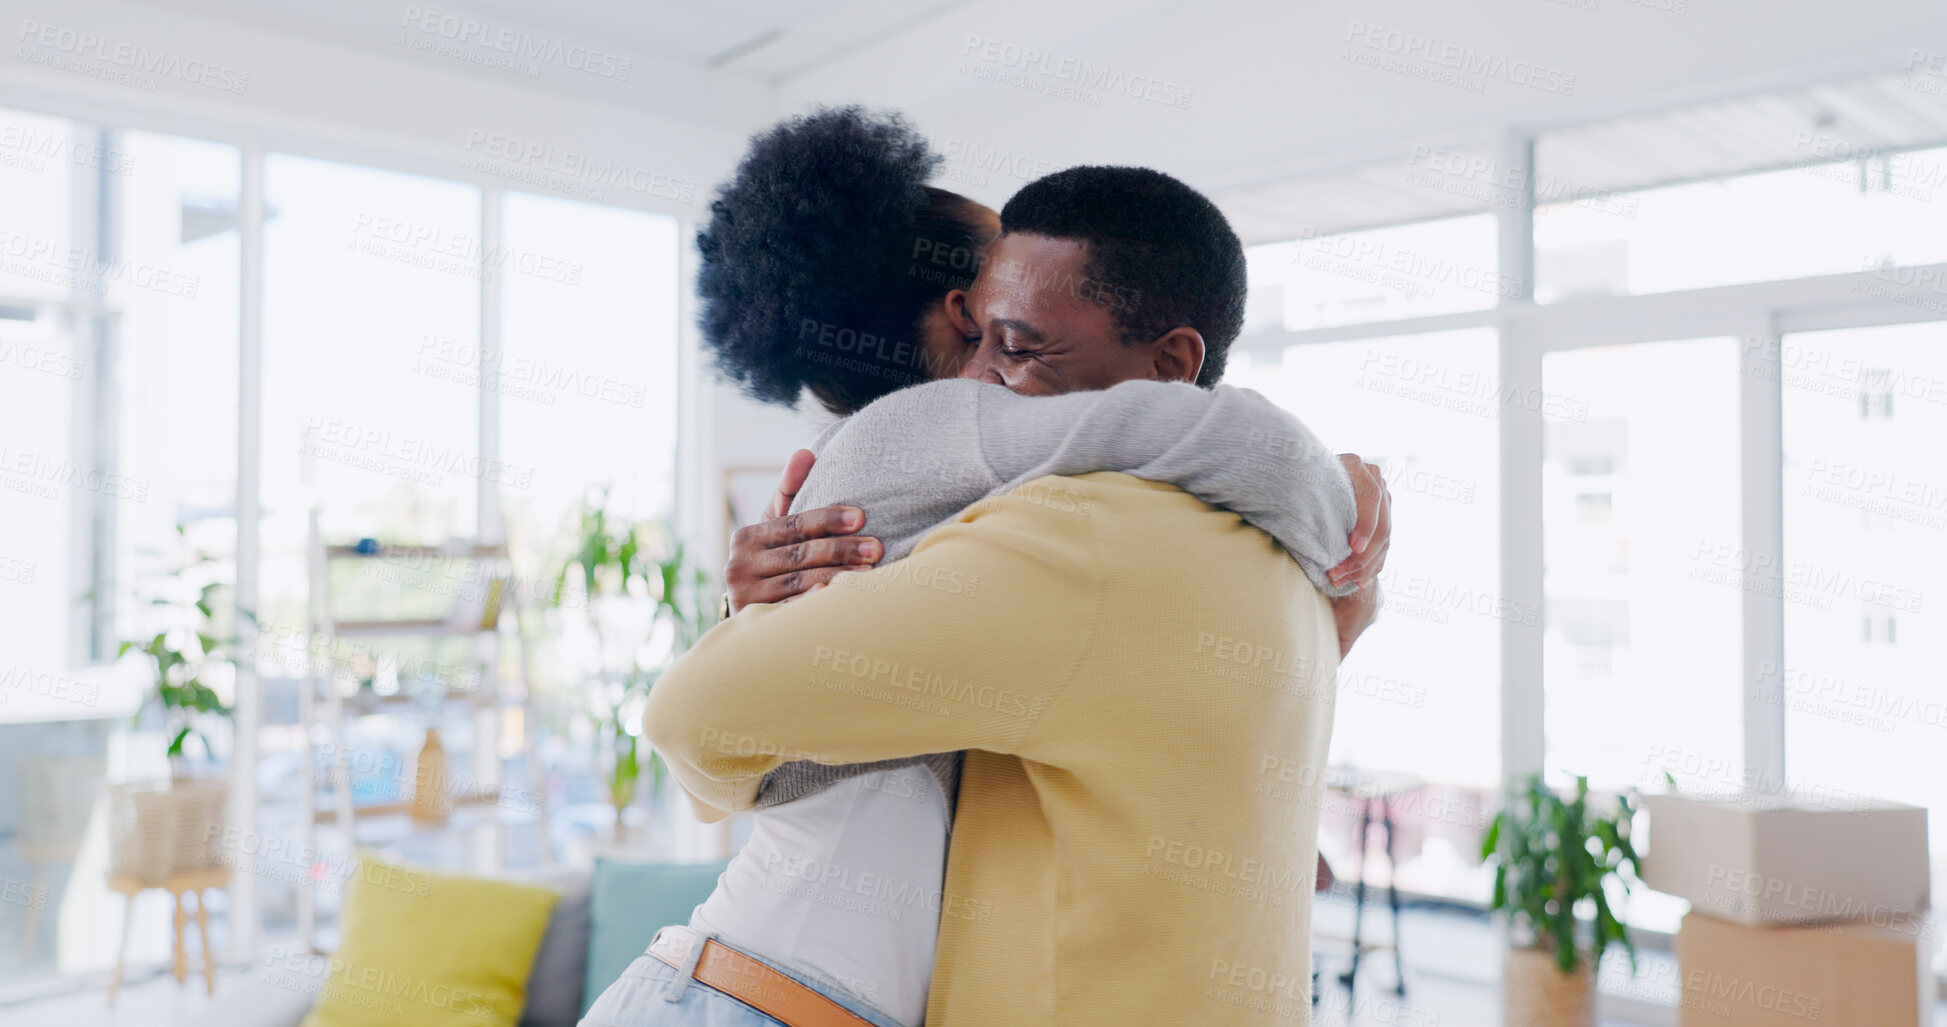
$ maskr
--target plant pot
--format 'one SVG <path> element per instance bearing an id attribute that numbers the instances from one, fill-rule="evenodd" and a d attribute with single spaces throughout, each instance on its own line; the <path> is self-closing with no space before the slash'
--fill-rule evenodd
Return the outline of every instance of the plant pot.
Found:
<path id="1" fill-rule="evenodd" d="M 1595 1027 L 1595 993 L 1588 955 L 1584 953 L 1575 971 L 1565 974 L 1558 968 L 1553 951 L 1516 947 L 1507 951 L 1503 977 L 1504 1024 L 1508 1027 Z"/>
<path id="2" fill-rule="evenodd" d="M 224 866 L 218 845 L 227 823 L 228 782 L 220 780 L 179 779 L 169 782 L 114 785 L 109 788 L 110 875 L 131 878 L 148 887 L 162 887 L 178 874 Z"/>

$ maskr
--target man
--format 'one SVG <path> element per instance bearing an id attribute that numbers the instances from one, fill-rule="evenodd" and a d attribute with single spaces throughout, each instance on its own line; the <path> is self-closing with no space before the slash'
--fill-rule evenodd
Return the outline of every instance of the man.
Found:
<path id="1" fill-rule="evenodd" d="M 1317 807 L 1340 644 L 1331 605 L 1266 535 L 1172 487 L 1117 474 L 1041 479 L 974 506 L 926 538 L 908 558 L 796 603 L 750 609 L 711 633 L 657 684 L 645 721 L 648 734 L 702 809 L 713 818 L 751 806 L 763 776 L 794 753 L 850 764 L 968 748 L 948 868 L 928 1023 L 1255 1022 L 1264 1016 L 1303 1022 L 1308 1014 L 1310 901 Z M 1214 384 L 1241 323 L 1245 281 L 1241 246 L 1212 204 L 1172 178 L 1140 169 L 1076 168 L 1033 183 L 1012 199 L 964 313 L 978 339 L 963 375 L 1031 394 L 1097 389 L 1137 377 Z M 1352 631 L 1370 621 L 1374 596 L 1368 594 Z M 939 581 L 977 582 L 977 589 L 936 587 Z"/>

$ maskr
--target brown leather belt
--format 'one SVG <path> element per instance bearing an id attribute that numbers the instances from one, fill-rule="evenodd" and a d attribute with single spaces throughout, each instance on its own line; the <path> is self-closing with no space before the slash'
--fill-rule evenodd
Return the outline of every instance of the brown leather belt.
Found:
<path id="1" fill-rule="evenodd" d="M 713 940 L 707 940 L 693 974 L 693 979 L 755 1008 L 766 1015 L 792 1027 L 874 1027 L 871 1023 L 828 997 L 759 960 Z M 700 936 L 686 927 L 672 926 L 661 928 L 647 953 L 681 972 Z"/>

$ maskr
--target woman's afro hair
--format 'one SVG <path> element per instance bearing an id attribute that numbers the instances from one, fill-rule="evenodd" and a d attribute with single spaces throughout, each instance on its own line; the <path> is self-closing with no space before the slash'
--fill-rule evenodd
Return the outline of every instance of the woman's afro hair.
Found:
<path id="1" fill-rule="evenodd" d="M 932 191 L 925 184 L 942 160 L 903 116 L 847 106 L 815 109 L 756 135 L 736 172 L 711 204 L 709 223 L 698 233 L 700 328 L 721 372 L 757 400 L 793 406 L 807 385 L 830 407 L 854 407 L 924 377 L 913 368 L 864 367 L 830 344 L 834 336 L 856 340 L 862 336 L 917 345 L 917 324 L 927 299 L 944 293 L 910 273 L 915 224 Z"/>

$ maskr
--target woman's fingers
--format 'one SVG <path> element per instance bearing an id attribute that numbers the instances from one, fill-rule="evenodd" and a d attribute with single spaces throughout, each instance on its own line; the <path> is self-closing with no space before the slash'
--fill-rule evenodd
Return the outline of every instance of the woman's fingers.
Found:
<path id="1" fill-rule="evenodd" d="M 1369 583 L 1383 568 L 1391 531 L 1390 509 L 1391 501 L 1390 492 L 1379 467 L 1352 454 L 1342 454 L 1340 458 L 1346 469 L 1354 490 L 1357 513 L 1349 541 L 1353 554 L 1331 570 L 1328 575 L 1335 585 L 1351 582 Z"/>

